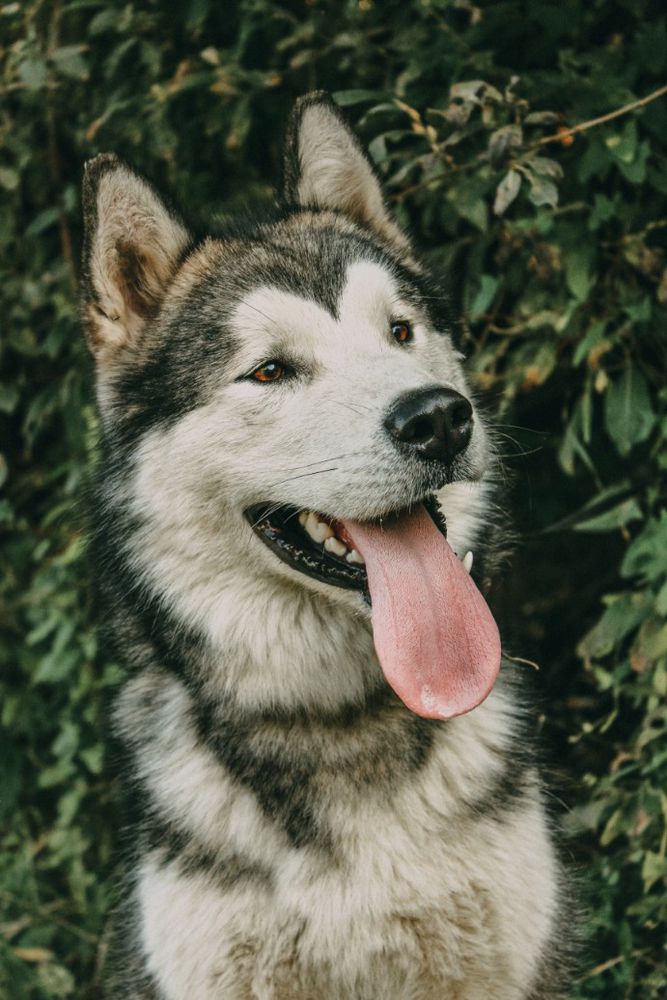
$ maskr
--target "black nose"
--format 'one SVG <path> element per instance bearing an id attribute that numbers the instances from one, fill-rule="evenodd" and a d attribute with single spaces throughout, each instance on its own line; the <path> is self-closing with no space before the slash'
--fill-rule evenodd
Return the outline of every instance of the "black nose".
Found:
<path id="1" fill-rule="evenodd" d="M 463 396 L 450 388 L 432 388 L 408 393 L 398 399 L 391 409 L 385 421 L 385 427 L 396 441 L 410 448 L 414 454 L 424 459 L 432 459 L 448 464 L 468 446 L 471 437 L 473 420 L 471 403 Z"/>

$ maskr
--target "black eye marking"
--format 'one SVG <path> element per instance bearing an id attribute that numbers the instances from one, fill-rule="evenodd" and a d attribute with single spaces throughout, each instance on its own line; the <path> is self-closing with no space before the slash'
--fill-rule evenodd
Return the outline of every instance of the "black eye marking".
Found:
<path id="1" fill-rule="evenodd" d="M 406 344 L 412 342 L 414 338 L 414 334 L 410 323 L 405 320 L 394 320 L 391 325 L 391 333 L 394 340 L 400 344 Z"/>

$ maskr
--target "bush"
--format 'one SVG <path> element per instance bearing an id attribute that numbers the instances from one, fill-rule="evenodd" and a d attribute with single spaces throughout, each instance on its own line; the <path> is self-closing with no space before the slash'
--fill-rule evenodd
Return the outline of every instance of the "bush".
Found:
<path id="1" fill-rule="evenodd" d="M 495 596 L 510 651 L 539 660 L 543 733 L 565 781 L 567 843 L 588 905 L 586 954 L 574 998 L 659 998 L 667 982 L 664 936 L 667 829 L 667 753 L 664 746 L 667 661 L 666 365 L 667 361 L 667 99 L 656 94 L 667 78 L 667 18 L 661 5 L 642 0 L 536 0 L 528 5 L 512 0 L 475 4 L 470 0 L 308 0 L 121 4 L 108 0 L 32 0 L 0 6 L 3 98 L 0 159 L 3 321 L 0 392 L 2 706 L 1 710 L 0 991 L 12 998 L 94 997 L 105 949 L 104 920 L 113 893 L 115 817 L 101 749 L 106 703 L 122 672 L 97 645 L 91 609 L 81 499 L 96 440 L 91 376 L 76 315 L 82 162 L 100 150 L 114 150 L 158 180 L 196 213 L 227 212 L 268 193 L 279 169 L 283 125 L 294 97 L 316 86 L 330 89 L 348 110 L 384 180 L 392 206 L 448 281 L 467 318 L 465 344 L 475 381 L 497 413 L 515 486 L 512 500 L 522 538 L 513 567 Z"/>

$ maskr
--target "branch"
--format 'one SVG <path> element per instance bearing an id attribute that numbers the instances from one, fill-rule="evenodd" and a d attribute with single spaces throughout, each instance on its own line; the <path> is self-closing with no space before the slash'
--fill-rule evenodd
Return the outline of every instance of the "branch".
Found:
<path id="1" fill-rule="evenodd" d="M 636 110 L 667 94 L 667 84 L 650 94 L 604 115 L 578 124 L 569 129 L 564 130 L 552 135 L 545 136 L 524 148 L 518 153 L 526 153 L 550 143 L 559 142 Z M 469 161 L 454 166 L 438 174 L 413 185 L 389 197 L 391 201 L 401 201 L 406 197 L 427 187 L 434 183 L 441 181 L 456 173 L 471 169 L 488 159 L 487 151 L 485 151 Z"/>
<path id="2" fill-rule="evenodd" d="M 604 115 L 576 125 L 571 128 L 561 131 L 553 135 L 543 137 L 535 142 L 530 148 L 536 148 L 554 142 L 562 141 L 597 126 L 629 113 L 652 102 L 667 93 L 667 84 L 648 95 Z"/>

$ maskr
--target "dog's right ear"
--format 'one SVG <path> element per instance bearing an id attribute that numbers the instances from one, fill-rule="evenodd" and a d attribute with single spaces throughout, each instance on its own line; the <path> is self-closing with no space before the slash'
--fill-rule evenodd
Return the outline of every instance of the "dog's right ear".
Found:
<path id="1" fill-rule="evenodd" d="M 165 293 L 191 240 L 190 235 L 181 220 L 167 207 L 148 182 L 112 154 L 101 154 L 86 164 L 83 186 L 84 232 L 84 315 L 89 346 L 99 365 L 105 365 L 121 357 L 124 350 L 137 343 L 145 326 L 157 313 Z"/>

